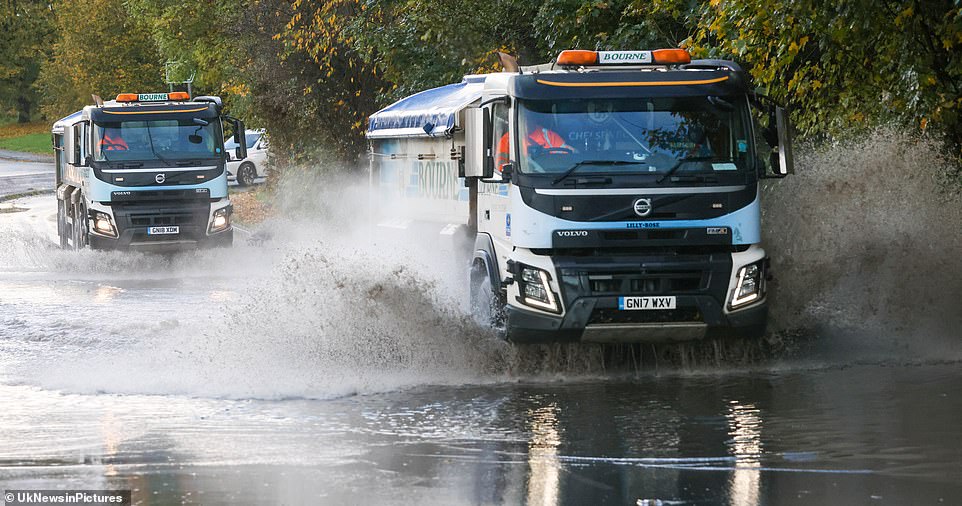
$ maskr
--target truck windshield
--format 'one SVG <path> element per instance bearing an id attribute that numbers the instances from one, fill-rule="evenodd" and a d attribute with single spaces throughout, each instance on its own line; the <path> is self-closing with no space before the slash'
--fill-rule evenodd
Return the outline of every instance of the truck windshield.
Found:
<path id="1" fill-rule="evenodd" d="M 666 175 L 693 175 L 742 176 L 754 165 L 750 162 L 753 151 L 746 122 L 747 103 L 744 97 L 693 97 L 549 101 L 520 101 L 518 144 L 519 171 L 528 174 L 563 175 L 575 172 L 579 174 L 652 174 L 660 183 Z"/>
<path id="2" fill-rule="evenodd" d="M 170 120 L 135 121 L 100 122 L 95 124 L 95 141 L 94 152 L 96 161 L 132 161 L 206 159 L 218 158 L 222 152 L 222 136 L 220 132 L 220 122 L 215 119 L 201 119 L 186 118 Z"/>

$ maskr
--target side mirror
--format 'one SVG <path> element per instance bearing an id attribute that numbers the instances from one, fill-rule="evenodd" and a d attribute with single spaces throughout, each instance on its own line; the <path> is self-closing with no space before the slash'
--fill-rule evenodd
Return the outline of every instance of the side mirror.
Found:
<path id="1" fill-rule="evenodd" d="M 490 154 L 490 110 L 482 108 L 465 109 L 465 134 L 464 169 L 464 177 L 485 179 L 493 176 L 493 159 Z"/>
<path id="2" fill-rule="evenodd" d="M 247 157 L 246 132 L 244 123 L 239 119 L 229 116 L 225 116 L 226 119 L 231 122 L 234 132 L 234 140 L 237 145 L 235 149 L 235 157 L 237 160 L 241 160 Z"/>
<path id="3" fill-rule="evenodd" d="M 504 184 L 510 183 L 513 175 L 513 164 L 507 163 L 502 166 L 501 177 L 501 182 Z"/>
<path id="4" fill-rule="evenodd" d="M 788 109 L 776 106 L 775 109 L 775 120 L 777 128 L 778 145 L 777 152 L 773 152 L 773 158 L 777 155 L 777 163 L 773 160 L 772 166 L 777 176 L 783 177 L 794 173 L 793 144 L 793 137 L 792 126 Z"/>

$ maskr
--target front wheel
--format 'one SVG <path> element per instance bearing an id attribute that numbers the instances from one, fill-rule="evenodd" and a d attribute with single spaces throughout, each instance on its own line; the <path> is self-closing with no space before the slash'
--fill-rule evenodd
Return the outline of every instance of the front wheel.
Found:
<path id="1" fill-rule="evenodd" d="M 240 186 L 248 186 L 253 185 L 256 174 L 256 170 L 253 164 L 249 163 L 244 163 L 238 168 L 237 181 Z"/>
<path id="2" fill-rule="evenodd" d="M 506 338 L 505 315 L 505 303 L 500 291 L 495 291 L 490 278 L 483 264 L 476 264 L 472 275 L 471 298 L 471 307 L 474 318 L 480 325 L 493 328 L 501 338 Z"/>

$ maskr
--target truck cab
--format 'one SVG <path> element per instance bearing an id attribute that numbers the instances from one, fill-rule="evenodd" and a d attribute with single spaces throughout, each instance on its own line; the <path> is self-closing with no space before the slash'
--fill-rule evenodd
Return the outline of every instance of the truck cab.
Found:
<path id="1" fill-rule="evenodd" d="M 231 222 L 232 206 L 227 193 L 223 125 L 224 120 L 233 123 L 234 131 L 243 136 L 243 123 L 236 119 L 222 116 L 220 99 L 216 97 L 199 97 L 192 99 L 184 92 L 142 94 L 122 93 L 113 101 L 100 101 L 56 122 L 52 130 L 56 162 L 58 210 L 58 232 L 62 248 L 127 249 L 160 252 L 214 246 L 231 246 L 233 233 Z M 247 154 L 242 143 L 236 156 Z"/>
<path id="2" fill-rule="evenodd" d="M 475 83 L 476 100 L 461 108 L 447 134 L 468 194 L 466 228 L 475 236 L 470 272 L 472 305 L 481 318 L 501 328 L 512 341 L 535 342 L 574 341 L 621 343 L 687 340 L 726 335 L 757 336 L 765 332 L 769 259 L 761 244 L 760 179 L 791 173 L 791 138 L 787 112 L 751 91 L 748 76 L 733 62 L 710 60 L 691 61 L 685 50 L 648 51 L 565 51 L 551 64 L 466 79 L 465 86 Z M 388 124 L 402 107 L 398 103 L 372 118 L 372 139 L 391 131 L 375 127 Z M 384 156 L 378 156 L 380 167 L 389 166 Z"/>

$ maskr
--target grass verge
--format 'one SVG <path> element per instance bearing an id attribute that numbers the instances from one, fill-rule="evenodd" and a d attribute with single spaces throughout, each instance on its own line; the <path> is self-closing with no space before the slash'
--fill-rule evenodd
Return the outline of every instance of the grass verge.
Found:
<path id="1" fill-rule="evenodd" d="M 50 133 L 50 125 L 46 122 L 34 122 L 30 123 L 8 123 L 0 126 L 0 149 L 24 152 L 46 154 L 52 153 Z"/>
<path id="2" fill-rule="evenodd" d="M 42 133 L 29 134 L 19 137 L 0 139 L 0 149 L 41 154 L 48 154 L 52 152 L 51 141 L 50 134 Z"/>

